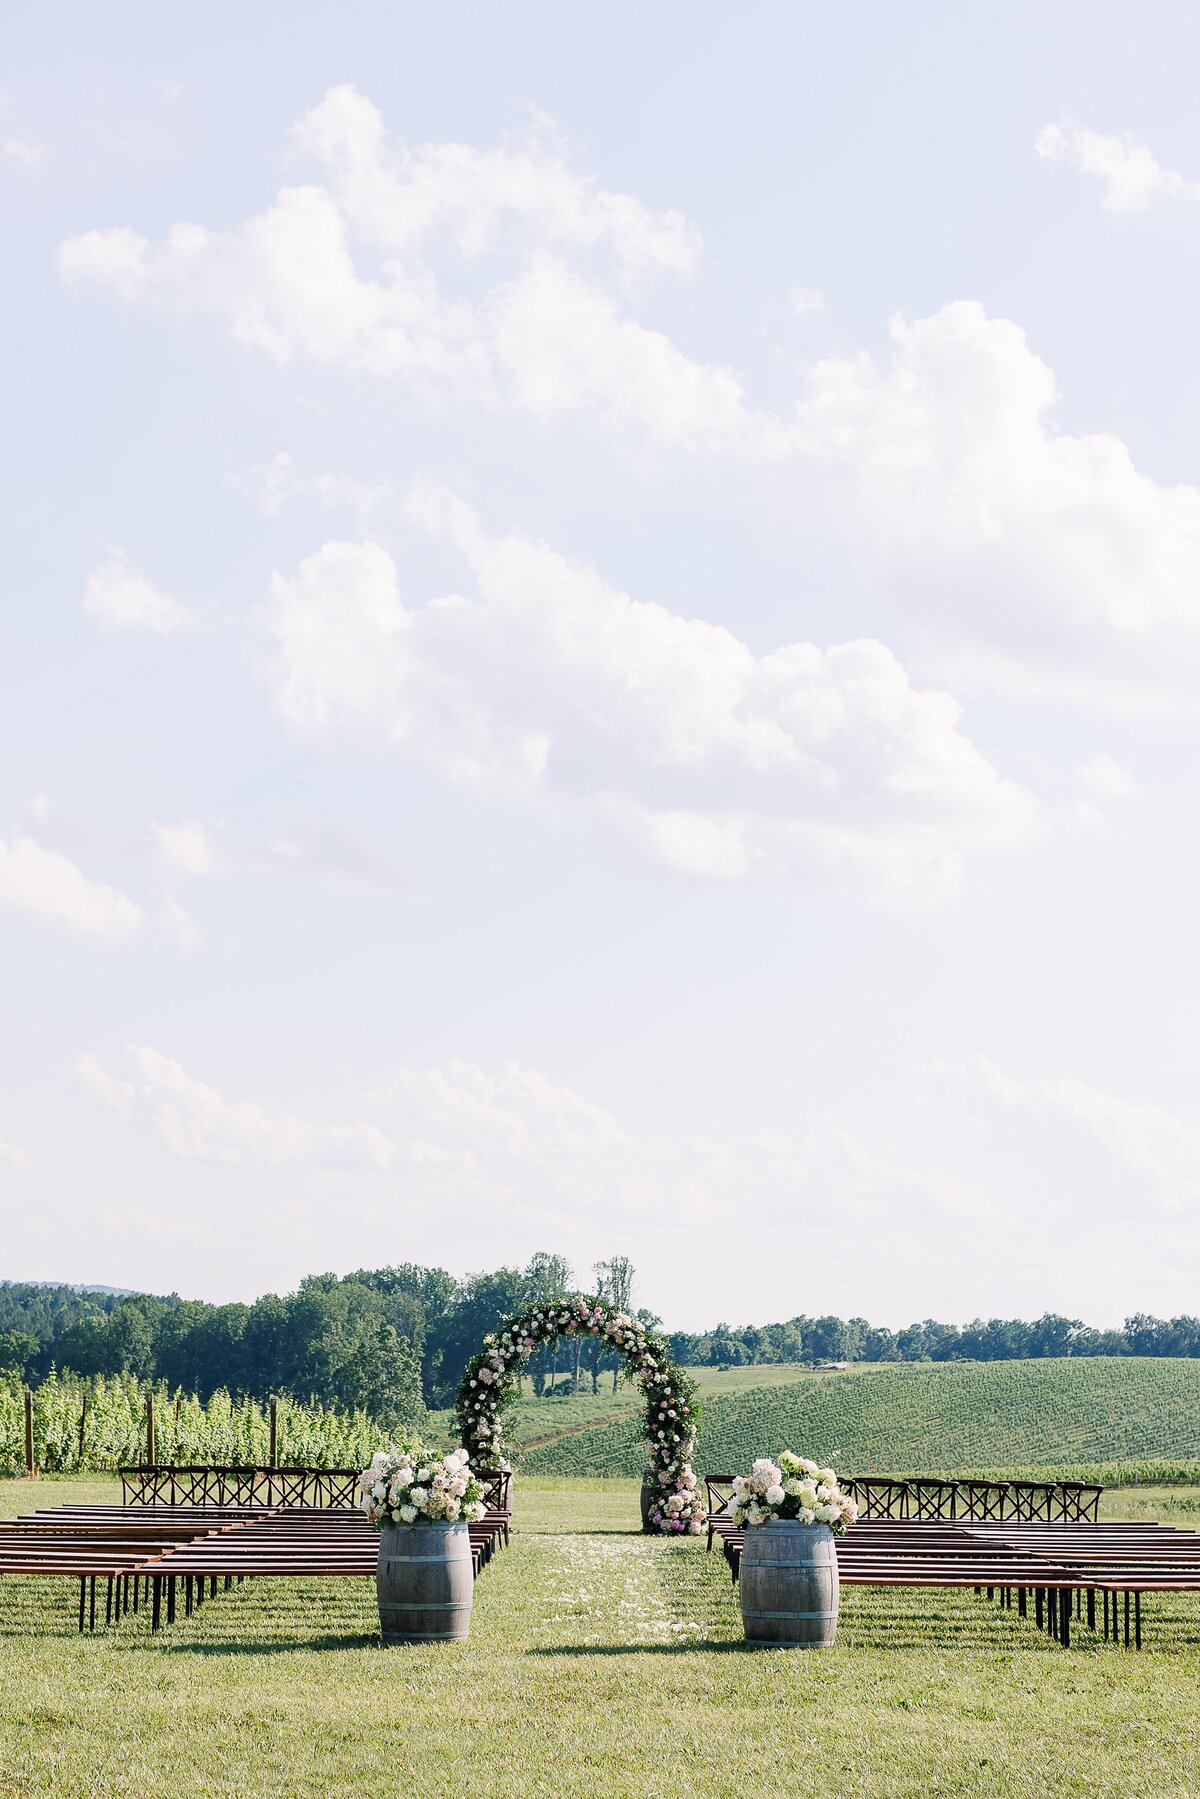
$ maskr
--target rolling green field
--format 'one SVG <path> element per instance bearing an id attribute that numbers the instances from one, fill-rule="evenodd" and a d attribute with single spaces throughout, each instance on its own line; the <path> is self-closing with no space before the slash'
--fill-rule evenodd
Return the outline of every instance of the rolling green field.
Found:
<path id="1" fill-rule="evenodd" d="M 467 1790 L 536 1799 L 639 1799 L 667 1784 L 716 1799 L 784 1782 L 904 1799 L 1183 1799 L 1200 1791 L 1200 1603 L 1191 1599 L 1147 1602 L 1147 1650 L 1135 1656 L 1079 1632 L 1071 1651 L 973 1595 L 846 1590 L 837 1646 L 820 1657 L 745 1648 L 734 1593 L 719 1553 L 705 1554 L 703 1539 L 668 1542 L 636 1532 L 636 1485 L 625 1481 L 552 1481 L 518 1478 L 514 1542 L 480 1576 L 471 1639 L 463 1644 L 384 1650 L 377 1643 L 372 1587 L 368 1580 L 251 1581 L 152 1638 L 143 1615 L 83 1639 L 75 1632 L 70 1582 L 0 1579 L 0 1795 L 86 1799 L 167 1794 L 277 1799 Z M 112 1484 L 0 1486 L 0 1511 L 115 1494 Z M 1117 1495 L 1117 1508 L 1195 1523 L 1170 1492 Z"/>
<path id="2" fill-rule="evenodd" d="M 526 1384 L 524 1394 L 514 1405 L 509 1426 L 509 1440 L 521 1446 L 549 1437 L 639 1416 L 643 1402 L 635 1386 L 625 1382 L 614 1395 L 610 1373 L 596 1395 L 588 1392 L 548 1399 L 534 1399 Z M 727 1368 L 691 1368 L 686 1371 L 696 1381 L 705 1404 L 715 1395 L 734 1395 L 753 1389 L 827 1380 L 830 1374 L 796 1365 Z M 452 1409 L 430 1411 L 430 1429 L 438 1441 L 450 1442 L 456 1427 Z"/>
<path id="3" fill-rule="evenodd" d="M 787 1381 L 744 1385 L 744 1376 L 768 1371 L 737 1369 L 737 1386 L 706 1382 L 695 1464 L 699 1473 L 748 1469 L 755 1456 L 788 1447 L 857 1473 L 1069 1470 L 1087 1479 L 1103 1466 L 1107 1479 L 1190 1478 L 1200 1471 L 1200 1361 L 1177 1358 L 1071 1358 L 1018 1362 L 887 1365 L 842 1373 L 813 1374 L 787 1369 Z M 634 1475 L 644 1460 L 636 1415 L 526 1451 L 521 1465 L 531 1473 Z M 530 1411 L 542 1415 L 551 1408 L 528 1401 L 520 1410 L 521 1427 Z"/>

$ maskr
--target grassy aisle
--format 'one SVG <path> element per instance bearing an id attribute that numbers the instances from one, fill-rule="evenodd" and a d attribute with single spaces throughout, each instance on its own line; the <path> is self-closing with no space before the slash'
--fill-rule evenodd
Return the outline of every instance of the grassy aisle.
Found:
<path id="1" fill-rule="evenodd" d="M 897 1799 L 1039 1795 L 1170 1799 L 1200 1794 L 1200 1726 L 1195 1699 L 1200 1662 L 1200 1606 L 1176 1603 L 1168 1626 L 1154 1606 L 1150 1650 L 1138 1658 L 1095 1645 L 1067 1653 L 971 1596 L 846 1594 L 838 1647 L 824 1656 L 746 1651 L 724 1562 L 697 1542 L 646 1540 L 629 1528 L 637 1504 L 634 1484 L 519 1482 L 517 1534 L 478 1582 L 472 1640 L 462 1645 L 383 1651 L 375 1645 L 373 1594 L 367 1581 L 251 1582 L 152 1640 L 139 1619 L 91 1640 L 75 1635 L 68 1591 L 56 1584 L 0 1579 L 0 1795 L 238 1795 L 282 1799 L 449 1789 L 453 1782 L 519 1799 L 638 1795 L 679 1788 L 720 1799 L 809 1770 L 817 1784 Z M 80 1496 L 48 1482 L 26 1505 Z M 0 1509 L 15 1509 L 10 1486 Z"/>

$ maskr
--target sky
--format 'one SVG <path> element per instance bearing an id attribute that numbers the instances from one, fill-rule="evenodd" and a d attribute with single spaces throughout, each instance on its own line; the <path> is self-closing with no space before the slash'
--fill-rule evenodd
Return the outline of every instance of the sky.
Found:
<path id="1" fill-rule="evenodd" d="M 630 1254 L 641 1301 L 678 1329 L 834 1312 L 889 1324 L 1061 1311 L 1096 1324 L 1200 1309 L 1197 760 L 1200 683 L 1200 123 L 1193 97 L 1200 19 L 1187 5 L 628 6 L 227 5 L 200 9 L 47 5 L 8 22 L 0 79 L 4 372 L 0 645 L 0 1277 L 92 1282 L 224 1300 L 289 1289 L 307 1273 L 418 1260 L 465 1273 L 559 1250 L 586 1285 L 595 1261 Z"/>

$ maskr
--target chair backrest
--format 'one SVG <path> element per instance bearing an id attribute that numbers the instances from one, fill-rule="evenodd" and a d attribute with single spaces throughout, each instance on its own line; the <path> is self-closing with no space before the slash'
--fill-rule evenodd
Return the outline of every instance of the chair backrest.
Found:
<path id="1" fill-rule="evenodd" d="M 734 1475 L 707 1475 L 705 1479 L 707 1510 L 711 1517 L 729 1508 L 733 1495 Z"/>
<path id="2" fill-rule="evenodd" d="M 508 1514 L 511 1510 L 511 1487 L 512 1473 L 510 1469 L 478 1468 L 473 1471 L 484 1486 L 484 1500 L 492 1511 Z"/>

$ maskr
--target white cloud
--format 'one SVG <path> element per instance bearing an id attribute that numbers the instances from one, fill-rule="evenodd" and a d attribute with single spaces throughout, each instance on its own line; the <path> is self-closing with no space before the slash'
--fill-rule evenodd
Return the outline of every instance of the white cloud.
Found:
<path id="1" fill-rule="evenodd" d="M 824 296 L 820 289 L 812 287 L 793 287 L 789 292 L 789 303 L 793 312 L 802 317 L 810 314 L 822 312 L 827 308 Z"/>
<path id="2" fill-rule="evenodd" d="M 1100 754 L 1078 765 L 1075 772 L 1078 785 L 1089 793 L 1100 798 L 1124 798 L 1138 793 L 1138 784 L 1132 775 L 1114 758 L 1105 754 Z"/>
<path id="3" fill-rule="evenodd" d="M 913 1170 L 868 1150 L 849 1133 L 830 1123 L 804 1135 L 650 1137 L 629 1132 L 604 1108 L 533 1070 L 509 1063 L 496 1072 L 455 1060 L 435 1069 L 403 1070 L 378 1099 L 388 1107 L 395 1135 L 441 1157 L 436 1178 L 448 1199 L 464 1207 L 501 1204 L 512 1217 L 570 1237 L 593 1230 L 597 1210 L 638 1219 L 640 1229 L 651 1230 L 656 1220 L 684 1220 L 690 1231 L 742 1218 L 748 1191 L 764 1214 L 784 1220 L 818 1204 L 828 1229 L 830 1263 L 867 1229 L 889 1240 L 900 1233 L 904 1216 L 943 1228 L 952 1260 L 963 1232 L 976 1229 L 992 1210 L 978 1190 L 933 1170 Z"/>
<path id="4" fill-rule="evenodd" d="M 246 474 L 233 477 L 233 484 L 250 498 L 265 517 L 277 517 L 292 500 L 314 497 L 324 509 L 333 511 L 343 506 L 356 513 L 364 529 L 372 511 L 390 496 L 391 490 L 387 483 L 368 485 L 349 476 L 329 471 L 306 476 L 299 473 L 289 452 L 280 450 L 267 465 L 252 468 Z"/>
<path id="5" fill-rule="evenodd" d="M 170 825 L 151 824 L 151 828 L 159 853 L 168 866 L 179 872 L 191 875 L 206 876 L 220 872 L 221 860 L 208 828 L 198 821 L 189 820 Z"/>
<path id="6" fill-rule="evenodd" d="M 479 598 L 446 596 L 415 610 L 404 605 L 392 557 L 379 545 L 329 542 L 302 563 L 296 577 L 274 576 L 265 622 L 276 648 L 269 672 L 279 710 L 297 726 L 381 736 L 452 780 L 517 800 L 577 811 L 677 873 L 719 878 L 808 876 L 848 883 L 886 897 L 945 898 L 956 892 L 967 853 L 1021 848 L 1038 834 L 1038 809 L 1024 789 L 1003 778 L 958 729 L 959 709 L 946 693 L 916 690 L 890 650 L 870 640 L 822 648 L 798 642 L 759 657 L 730 632 L 614 591 L 594 571 L 518 534 L 491 539 L 471 510 L 446 491 L 423 486 L 412 495 L 409 512 L 425 528 L 449 536 L 471 565 Z"/>
<path id="7" fill-rule="evenodd" d="M 21 1173 L 28 1167 L 28 1157 L 25 1152 L 16 1146 L 0 1139 L 0 1170 L 6 1169 L 11 1173 Z"/>
<path id="8" fill-rule="evenodd" d="M 105 284 L 128 301 L 156 302 L 216 314 L 238 340 L 282 362 L 298 359 L 410 382 L 427 391 L 509 403 L 545 418 L 566 410 L 595 409 L 609 426 L 701 448 L 739 443 L 750 423 L 739 384 L 725 369 L 704 367 L 678 352 L 664 336 L 623 317 L 606 289 L 583 272 L 603 250 L 615 257 L 619 277 L 647 269 L 686 273 L 695 265 L 699 239 L 678 213 L 652 213 L 629 196 L 604 192 L 569 166 L 559 142 L 540 127 L 492 151 L 452 143 L 390 149 L 379 112 L 351 87 L 332 89 L 296 129 L 300 148 L 321 162 L 328 184 L 283 188 L 267 211 L 226 233 L 177 223 L 157 247 L 127 227 L 91 231 L 63 242 L 58 259 L 63 279 Z M 358 259 L 387 258 L 379 274 L 359 274 Z M 447 265 L 451 289 L 444 293 L 436 269 Z"/>
<path id="9" fill-rule="evenodd" d="M 1200 1130 L 1153 1103 L 1125 1101 L 1072 1078 L 1025 1080 L 1011 1078 L 984 1057 L 974 1056 L 959 1064 L 935 1064 L 933 1072 L 959 1085 L 978 1102 L 991 1105 L 1009 1139 L 1024 1126 L 1023 1149 L 1043 1170 L 1042 1180 L 1059 1194 L 1063 1211 L 1077 1218 L 1080 1199 L 1086 1200 L 1089 1229 L 1129 1219 L 1149 1207 L 1180 1218 L 1193 1252 L 1200 1243 L 1197 1226 L 1200 1197 Z"/>
<path id="10" fill-rule="evenodd" d="M 373 1123 L 313 1124 L 288 1113 L 269 1113 L 252 1102 L 227 1102 L 215 1089 L 188 1076 L 179 1064 L 147 1046 L 130 1045 L 127 1052 L 134 1071 L 130 1079 L 113 1079 L 90 1054 L 81 1058 L 76 1070 L 97 1096 L 114 1111 L 149 1130 L 175 1155 L 185 1160 L 261 1168 L 300 1167 L 386 1169 L 399 1157 L 396 1147 Z"/>
<path id="11" fill-rule="evenodd" d="M 925 320 L 893 323 L 891 365 L 881 368 L 869 357 L 827 359 L 814 365 L 795 417 L 794 446 L 804 477 L 796 499 L 808 517 L 864 551 L 892 599 L 924 632 L 923 661 L 960 687 L 998 686 L 1021 697 L 1079 700 L 1127 712 L 1194 708 L 1200 669 L 1200 488 L 1161 486 L 1137 470 L 1123 442 L 1106 434 L 1071 435 L 1054 426 L 1055 378 L 1013 323 L 989 318 L 978 304 L 960 301 Z"/>
<path id="12" fill-rule="evenodd" d="M 190 952 L 204 947 L 204 938 L 192 915 L 169 893 L 164 895 L 160 925 L 163 935 L 178 948 Z"/>
<path id="13" fill-rule="evenodd" d="M 892 323 L 893 354 L 884 366 L 867 354 L 822 359 L 808 370 L 795 406 L 772 414 L 751 406 L 736 371 L 688 356 L 664 334 L 627 315 L 617 290 L 630 267 L 691 268 L 695 241 L 679 220 L 594 188 L 544 136 L 485 152 L 459 145 L 390 148 L 379 112 L 351 88 L 334 89 L 297 128 L 301 152 L 317 157 L 324 183 L 282 189 L 266 212 L 226 232 L 179 224 L 156 246 L 123 227 L 67 240 L 59 258 L 64 277 L 98 279 L 129 298 L 213 311 L 238 339 L 282 361 L 298 359 L 408 382 L 430 395 L 512 407 L 543 420 L 580 413 L 639 448 L 737 457 L 774 491 L 785 514 L 869 557 L 876 588 L 923 632 L 920 665 L 959 691 L 997 687 L 1031 702 L 1078 702 L 1125 712 L 1193 708 L 1200 685 L 1200 489 L 1161 485 L 1139 471 L 1119 438 L 1058 429 L 1054 378 L 1015 325 L 962 300 L 925 319 Z M 275 507 L 298 477 L 285 463 L 268 480 L 265 504 Z M 600 251 L 615 257 L 615 278 L 597 265 Z"/>
<path id="14" fill-rule="evenodd" d="M 187 627 L 194 622 L 194 616 L 188 607 L 156 588 L 122 551 L 114 550 L 105 562 L 89 571 L 83 603 L 83 609 L 105 629 L 125 629 L 143 627 L 162 636 Z"/>
<path id="15" fill-rule="evenodd" d="M 1067 117 L 1059 122 L 1045 126 L 1035 142 L 1038 154 L 1044 158 L 1066 163 L 1085 173 L 1099 178 L 1106 184 L 1102 205 L 1113 212 L 1139 212 L 1162 200 L 1200 200 L 1200 183 L 1189 181 L 1176 171 L 1163 167 L 1150 150 L 1129 134 L 1101 134 L 1085 128 Z"/>
<path id="16" fill-rule="evenodd" d="M 488 151 L 453 142 L 389 148 L 382 114 L 365 96 L 346 84 L 331 89 L 294 129 L 298 145 L 326 166 L 339 206 L 368 243 L 392 255 L 413 253 L 434 235 L 447 234 L 465 259 L 476 259 L 492 249 L 515 227 L 536 244 L 552 243 L 576 250 L 610 248 L 625 269 L 690 270 L 700 248 L 696 232 L 676 211 L 653 213 L 631 196 L 597 189 L 593 180 L 573 169 L 551 119 L 536 114 L 527 129 Z"/>
<path id="17" fill-rule="evenodd" d="M 3 152 L 6 158 L 24 167 L 32 169 L 39 167 L 44 159 L 45 146 L 35 140 L 19 137 L 6 137 L 2 144 Z"/>
<path id="18" fill-rule="evenodd" d="M 793 1224 L 819 1212 L 824 1225 L 816 1242 L 805 1224 L 807 1280 L 826 1288 L 866 1239 L 887 1263 L 892 1281 L 911 1272 L 923 1297 L 927 1277 L 923 1233 L 936 1234 L 944 1268 L 967 1271 L 974 1263 L 980 1226 L 994 1228 L 997 1249 L 1007 1248 L 1016 1228 L 975 1187 L 936 1170 L 914 1169 L 868 1148 L 834 1123 L 793 1135 L 642 1135 L 629 1131 L 603 1107 L 537 1071 L 510 1063 L 492 1071 L 464 1061 L 400 1071 L 373 1099 L 389 1130 L 369 1124 L 318 1125 L 247 1102 L 231 1103 L 153 1049 L 130 1048 L 131 1078 L 114 1080 L 91 1055 L 79 1059 L 77 1073 L 104 1106 L 187 1162 L 265 1171 L 341 1169 L 357 1177 L 340 1188 L 338 1259 L 368 1256 L 410 1197 L 419 1197 L 419 1217 L 403 1216 L 406 1231 L 452 1215 L 490 1256 L 514 1255 L 513 1244 L 553 1241 L 588 1258 L 595 1253 L 597 1217 L 634 1222 L 650 1259 L 678 1255 L 677 1231 L 739 1227 L 749 1191 L 764 1215 L 779 1219 L 779 1244 L 794 1245 Z M 282 1226 L 311 1240 L 321 1221 L 302 1197 Z M 221 1190 L 208 1186 L 195 1218 L 209 1225 L 220 1214 Z M 279 1215 L 279 1195 L 270 1188 L 269 1216 Z M 310 1253 L 328 1254 L 327 1231 Z"/>
<path id="19" fill-rule="evenodd" d="M 140 930 L 145 920 L 141 908 L 119 890 L 86 876 L 73 862 L 21 832 L 12 833 L 7 843 L 0 837 L 0 905 L 38 922 L 79 934 L 113 942 L 126 941 Z"/>

